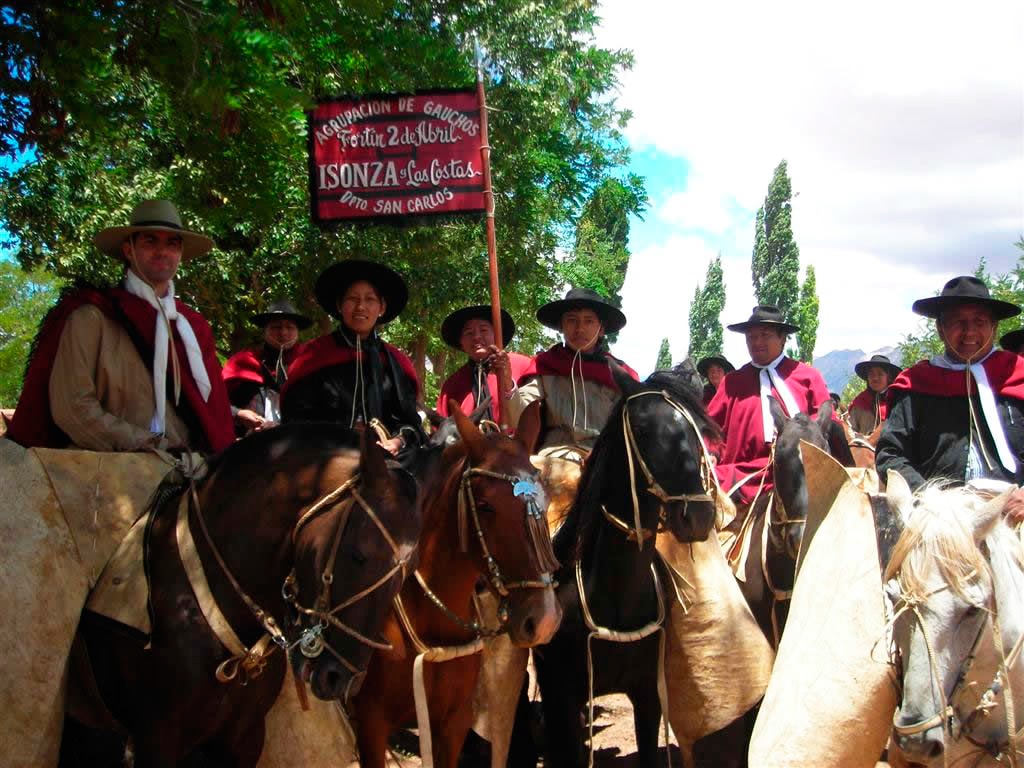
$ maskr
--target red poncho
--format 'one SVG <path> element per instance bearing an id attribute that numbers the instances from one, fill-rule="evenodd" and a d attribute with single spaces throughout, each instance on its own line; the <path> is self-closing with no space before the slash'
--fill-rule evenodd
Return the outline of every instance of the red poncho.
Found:
<path id="1" fill-rule="evenodd" d="M 45 318 L 39 331 L 19 402 L 7 436 L 26 447 L 66 448 L 70 440 L 53 421 L 49 400 L 49 378 L 61 336 L 67 319 L 73 311 L 87 304 L 95 306 L 109 318 L 123 327 L 141 348 L 139 353 L 148 368 L 152 365 L 157 310 L 144 300 L 120 288 L 105 289 L 81 288 L 66 296 Z M 214 452 L 222 450 L 234 441 L 233 421 L 210 326 L 202 316 L 176 299 L 177 311 L 187 318 L 194 331 L 211 384 L 209 399 L 204 401 L 186 364 L 181 371 L 181 390 L 185 404 L 195 416 L 208 448 Z M 172 323 L 173 339 L 180 360 L 188 360 L 185 348 Z M 171 365 L 167 375 L 172 376 Z"/>
<path id="2" fill-rule="evenodd" d="M 469 415 L 477 405 L 473 395 L 474 364 L 468 362 L 446 380 L 442 386 L 436 409 L 441 416 L 446 417 L 450 416 L 448 405 L 449 398 L 455 400 L 464 414 Z M 516 383 L 531 364 L 531 359 L 524 355 L 508 352 L 511 380 Z M 486 376 L 486 383 L 493 403 L 504 402 L 499 400 L 497 375 L 490 371 Z"/>
<path id="3" fill-rule="evenodd" d="M 333 334 L 327 334 L 305 344 L 295 357 L 288 369 L 289 378 L 282 389 L 282 403 L 290 386 L 321 369 L 355 361 L 362 352 L 358 352 L 353 348 L 339 345 L 335 340 Z M 416 398 L 420 397 L 420 383 L 412 362 L 402 351 L 392 345 L 381 341 L 380 352 L 382 361 L 387 362 L 385 355 L 389 353 L 396 361 L 401 369 L 416 384 Z"/>
<path id="4" fill-rule="evenodd" d="M 719 445 L 719 460 L 715 467 L 720 486 L 727 491 L 746 477 L 746 481 L 740 487 L 740 503 L 748 504 L 752 502 L 762 478 L 762 473 L 748 477 L 767 466 L 771 445 L 764 440 L 761 406 L 759 370 L 749 363 L 739 369 L 726 375 L 707 408 L 707 414 L 721 427 L 724 437 L 724 445 Z M 820 405 L 829 400 L 828 388 L 819 372 L 813 368 L 790 358 L 785 358 L 777 367 L 777 372 L 786 383 L 801 411 L 812 416 L 816 414 Z M 765 480 L 763 492 L 769 492 L 774 485 L 769 475 Z M 782 398 L 773 388 L 773 394 L 786 411 Z"/>
<path id="5" fill-rule="evenodd" d="M 521 383 L 530 376 L 547 375 L 569 377 L 575 354 L 562 344 L 558 344 L 536 355 L 520 376 L 516 383 Z M 639 380 L 637 373 L 629 366 L 613 357 L 608 353 L 604 353 L 604 360 L 600 361 L 586 359 L 581 356 L 577 366 L 577 371 L 581 371 L 584 379 L 612 389 L 619 389 L 614 382 L 608 360 L 614 361 L 621 367 L 635 380 Z"/>
<path id="6" fill-rule="evenodd" d="M 913 366 L 902 371 L 889 387 L 887 405 L 891 405 L 895 392 L 911 391 L 929 395 L 952 397 L 963 397 L 967 395 L 967 376 L 964 370 L 957 371 L 933 365 L 927 360 L 922 360 Z M 1024 359 L 1014 353 L 1003 350 L 995 350 L 982 364 L 994 394 L 1024 400 Z M 972 393 L 976 391 L 976 383 L 971 375 Z"/>
<path id="7" fill-rule="evenodd" d="M 223 378 L 230 395 L 243 382 L 247 381 L 263 386 L 268 383 L 266 377 L 268 372 L 263 365 L 261 357 L 264 348 L 257 347 L 242 350 L 231 357 L 225 364 L 223 370 Z M 283 358 L 284 365 L 289 368 L 304 346 L 300 343 L 285 351 Z"/>

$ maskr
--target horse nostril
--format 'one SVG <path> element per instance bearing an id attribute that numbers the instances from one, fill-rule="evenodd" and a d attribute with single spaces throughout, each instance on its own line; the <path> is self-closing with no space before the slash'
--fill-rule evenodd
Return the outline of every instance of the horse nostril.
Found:
<path id="1" fill-rule="evenodd" d="M 936 739 L 931 741 L 928 753 L 928 758 L 935 758 L 941 755 L 944 749 L 943 742 Z"/>
<path id="2" fill-rule="evenodd" d="M 522 625 L 522 630 L 525 638 L 534 638 L 536 631 L 536 621 L 531 617 L 527 617 Z"/>

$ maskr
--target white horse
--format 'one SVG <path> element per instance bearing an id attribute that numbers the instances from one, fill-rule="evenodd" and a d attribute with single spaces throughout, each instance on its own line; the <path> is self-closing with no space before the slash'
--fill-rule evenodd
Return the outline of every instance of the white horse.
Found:
<path id="1" fill-rule="evenodd" d="M 968 490 L 927 487 L 913 497 L 903 479 L 889 472 L 889 500 L 906 524 L 886 571 L 886 592 L 894 606 L 893 639 L 901 668 L 902 702 L 893 720 L 892 740 L 910 762 L 928 766 L 1024 765 L 1024 662 L 1019 658 L 1024 635 L 1024 552 L 1019 536 L 1004 523 L 1002 511 L 1007 495 L 986 501 Z"/>

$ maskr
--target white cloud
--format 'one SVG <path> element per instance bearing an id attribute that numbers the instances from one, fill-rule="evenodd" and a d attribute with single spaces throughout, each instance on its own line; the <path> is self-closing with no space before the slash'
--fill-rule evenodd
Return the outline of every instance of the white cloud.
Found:
<path id="1" fill-rule="evenodd" d="M 1012 246 L 1024 227 L 1024 4 L 1016 0 L 974 2 L 865 2 L 853 7 L 821 2 L 775 3 L 605 0 L 599 44 L 634 50 L 635 68 L 623 74 L 619 102 L 635 114 L 626 134 L 635 149 L 650 148 L 686 159 L 691 172 L 687 183 L 656 202 L 656 221 L 669 223 L 679 234 L 700 236 L 687 246 L 697 253 L 701 242 L 720 249 L 722 236 L 740 221 L 749 233 L 749 213 L 761 204 L 775 164 L 786 157 L 794 190 L 794 230 L 804 264 L 815 263 L 822 305 L 818 352 L 843 346 L 865 348 L 894 342 L 916 326 L 908 302 L 937 290 L 950 275 L 971 272 L 982 255 L 996 271 L 1008 269 L 1020 253 Z M 749 259 L 751 234 L 734 236 L 735 251 L 724 251 L 729 292 L 726 320 L 749 313 Z M 688 268 L 689 287 L 674 299 L 684 323 L 694 280 L 702 280 L 706 256 Z M 631 307 L 630 324 L 656 326 L 638 315 L 665 309 L 641 302 Z M 659 288 L 634 286 L 634 257 L 626 287 L 638 293 Z M 667 253 L 671 242 L 644 254 Z"/>

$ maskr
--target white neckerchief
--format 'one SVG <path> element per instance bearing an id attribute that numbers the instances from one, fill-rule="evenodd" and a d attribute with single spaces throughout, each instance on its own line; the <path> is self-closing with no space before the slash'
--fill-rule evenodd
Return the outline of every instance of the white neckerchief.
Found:
<path id="1" fill-rule="evenodd" d="M 758 365 L 752 361 L 752 365 L 759 370 L 761 407 L 764 439 L 765 443 L 771 443 L 774 438 L 774 424 L 771 414 L 768 399 L 773 385 L 782 398 L 788 415 L 792 417 L 801 411 L 796 401 L 781 375 L 777 371 L 777 367 L 786 357 L 784 352 L 767 365 Z"/>
<path id="2" fill-rule="evenodd" d="M 166 390 L 168 354 L 170 346 L 169 323 L 174 320 L 176 329 L 184 344 L 193 379 L 204 401 L 208 400 L 211 390 L 211 384 L 195 334 L 187 318 L 177 312 L 173 281 L 169 283 L 166 296 L 158 300 L 151 286 L 138 277 L 132 269 L 127 269 L 124 288 L 130 293 L 144 300 L 157 310 L 152 370 L 155 410 L 150 428 L 154 434 L 164 434 L 166 430 Z M 174 403 L 178 403 L 180 396 L 180 382 L 176 381 Z"/>
<path id="3" fill-rule="evenodd" d="M 996 401 L 983 364 L 996 350 L 992 349 L 981 359 L 968 364 L 950 360 L 945 354 L 932 357 L 929 362 L 937 367 L 955 371 L 963 371 L 968 367 L 975 380 L 984 418 L 994 442 L 1002 465 L 1011 473 L 1016 472 L 1017 464 L 1006 437 L 1001 420 L 999 419 Z"/>

